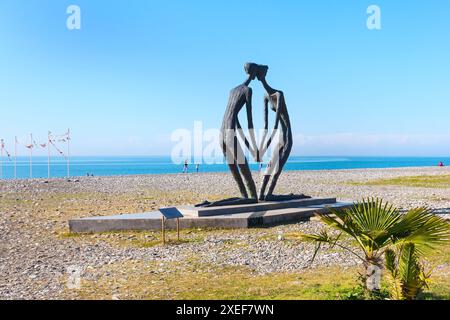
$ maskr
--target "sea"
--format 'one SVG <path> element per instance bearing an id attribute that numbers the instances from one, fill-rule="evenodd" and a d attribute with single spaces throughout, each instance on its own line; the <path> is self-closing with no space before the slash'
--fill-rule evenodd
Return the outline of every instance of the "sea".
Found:
<path id="1" fill-rule="evenodd" d="M 174 174 L 183 172 L 183 164 L 173 162 L 171 156 L 72 156 L 70 160 L 69 174 L 71 178 L 89 175 L 100 176 L 135 175 L 158 174 Z M 346 156 L 323 156 L 317 157 L 291 156 L 285 167 L 285 171 L 318 170 L 331 170 L 371 168 L 425 167 L 437 166 L 441 161 L 446 165 L 450 165 L 450 157 L 368 157 Z M 30 178 L 30 174 L 34 178 L 48 178 L 48 158 L 36 156 L 32 158 L 32 169 L 30 173 L 30 158 L 26 157 L 18 157 L 16 163 L 16 170 L 14 170 L 14 159 L 9 159 L 4 156 L 0 164 L 0 179 L 25 179 Z M 50 177 L 67 177 L 68 173 L 66 159 L 53 156 L 50 160 Z M 224 172 L 228 171 L 227 165 L 223 163 L 211 163 L 200 163 L 198 172 Z M 194 160 L 188 164 L 188 173 L 196 173 L 196 166 Z M 260 166 L 256 163 L 250 164 L 252 170 L 258 170 Z"/>

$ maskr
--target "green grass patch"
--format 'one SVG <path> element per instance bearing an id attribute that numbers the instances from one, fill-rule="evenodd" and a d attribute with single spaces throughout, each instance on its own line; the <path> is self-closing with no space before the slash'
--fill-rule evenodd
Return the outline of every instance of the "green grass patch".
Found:
<path id="1" fill-rule="evenodd" d="M 82 280 L 82 288 L 75 292 L 67 292 L 71 298 L 92 299 L 111 299 L 113 294 L 123 299 L 191 299 L 195 300 L 204 299 L 246 299 L 250 300 L 271 299 L 353 300 L 367 299 L 358 281 L 358 272 L 362 272 L 361 267 L 342 268 L 337 266 L 329 267 L 310 268 L 291 273 L 273 273 L 262 275 L 256 274 L 249 268 L 242 266 L 228 266 L 203 263 L 194 253 L 177 262 L 161 261 L 122 261 L 92 270 L 95 281 L 88 277 Z M 429 300 L 450 299 L 450 284 L 449 273 L 450 245 L 444 245 L 441 249 L 428 256 L 428 260 L 435 269 L 432 274 L 430 286 L 419 298 Z M 119 241 L 120 245 L 147 247 L 154 241 L 156 246 L 161 243 L 151 238 L 159 233 L 145 232 L 120 233 L 121 238 L 117 238 L 118 234 L 103 234 L 101 238 L 110 241 Z M 298 241 L 298 233 L 286 233 L 287 241 Z M 381 299 L 387 299 L 387 284 L 383 276 L 383 287 Z M 196 241 L 196 237 L 203 236 L 205 231 L 189 230 L 195 237 L 191 241 Z M 239 244 L 231 240 L 223 245 L 233 247 Z M 68 233 L 66 237 L 79 237 Z M 87 237 L 94 235 L 83 235 Z"/>
<path id="2" fill-rule="evenodd" d="M 58 235 L 58 238 L 63 239 L 75 239 L 81 241 L 100 241 L 105 242 L 122 247 L 128 247 L 147 248 L 162 245 L 162 233 L 157 231 L 125 231 L 121 232 L 113 232 L 91 233 L 79 233 L 63 232 Z M 180 230 L 180 238 L 178 241 L 176 231 L 171 230 L 167 230 L 165 234 L 166 241 L 166 245 L 175 245 L 187 243 L 198 243 L 204 241 L 205 233 L 200 231 L 195 232 L 195 231 L 188 229 Z"/>
<path id="3" fill-rule="evenodd" d="M 323 300 L 346 299 L 348 295 L 358 285 L 355 279 L 356 269 L 343 273 L 341 268 L 325 268 L 310 270 L 300 273 L 276 273 L 264 275 L 255 275 L 249 268 L 241 267 L 208 265 L 193 261 L 188 264 L 164 263 L 164 266 L 151 262 L 144 265 L 122 266 L 124 265 L 108 266 L 118 270 L 129 270 L 127 278 L 114 282 L 113 291 L 123 299 L 184 299 L 200 300 L 204 299 L 247 300 L 274 299 L 319 299 Z M 100 278 L 100 281 L 83 281 L 82 289 L 78 292 L 79 298 L 88 299 L 111 299 L 111 284 L 110 279 Z M 108 270 L 111 274 L 118 271 Z"/>
<path id="4" fill-rule="evenodd" d="M 427 175 L 422 176 L 409 176 L 399 177 L 387 179 L 382 179 L 374 180 L 366 182 L 351 182 L 348 184 L 359 186 L 363 185 L 372 186 L 381 186 L 385 185 L 414 187 L 435 188 L 450 188 L 450 175 L 432 175 L 434 176 Z"/>
<path id="5" fill-rule="evenodd" d="M 432 275 L 431 279 L 431 283 L 429 285 L 429 289 L 425 290 L 418 298 L 421 300 L 450 300 L 450 285 L 449 276 L 436 275 Z"/>

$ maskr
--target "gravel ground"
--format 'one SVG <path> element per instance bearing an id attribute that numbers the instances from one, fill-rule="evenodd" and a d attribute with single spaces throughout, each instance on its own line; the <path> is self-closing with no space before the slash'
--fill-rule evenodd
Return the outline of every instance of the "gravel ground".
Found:
<path id="1" fill-rule="evenodd" d="M 180 262 L 187 261 L 193 257 L 205 263 L 247 267 L 256 274 L 265 274 L 275 272 L 300 272 L 305 269 L 326 266 L 336 266 L 349 267 L 359 262 L 347 252 L 323 249 L 312 266 L 310 261 L 314 251 L 314 245 L 289 240 L 289 234 L 297 232 L 312 232 L 322 227 L 319 222 L 312 221 L 266 229 L 242 230 L 194 231 L 182 236 L 189 241 L 181 245 L 159 246 L 135 246 L 137 237 L 157 237 L 151 233 L 140 235 L 129 233 L 75 236 L 67 234 L 67 220 L 74 217 L 148 211 L 162 206 L 188 204 L 235 195 L 237 191 L 230 175 L 223 173 L 206 173 L 204 174 L 103 177 L 91 177 L 75 178 L 69 181 L 63 179 L 6 181 L 0 181 L 0 299 L 53 299 L 75 297 L 67 294 L 68 271 L 73 268 L 80 270 L 82 277 L 89 277 L 104 266 L 130 261 Z M 341 200 L 353 200 L 371 196 L 381 197 L 404 209 L 419 206 L 427 206 L 446 217 L 450 212 L 450 189 L 441 188 L 437 189 L 390 186 L 355 186 L 348 182 L 364 182 L 376 179 L 404 176 L 450 174 L 450 168 L 403 168 L 399 169 L 379 169 L 287 172 L 282 175 L 277 193 L 303 193 L 315 196 L 336 196 Z"/>

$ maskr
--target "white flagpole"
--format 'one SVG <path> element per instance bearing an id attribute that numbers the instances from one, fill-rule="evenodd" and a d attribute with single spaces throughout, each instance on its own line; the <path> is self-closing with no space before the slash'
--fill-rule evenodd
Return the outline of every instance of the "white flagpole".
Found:
<path id="1" fill-rule="evenodd" d="M 50 170 L 50 151 L 51 153 L 50 148 L 50 142 L 51 136 L 50 138 L 51 133 L 49 130 L 48 135 L 47 147 L 48 151 L 48 178 L 49 180 L 51 175 Z"/>
<path id="2" fill-rule="evenodd" d="M 3 153 L 4 145 L 4 141 L 2 138 L 0 141 L 1 150 L 0 165 L 0 179 L 3 179 Z"/>
<path id="3" fill-rule="evenodd" d="M 17 179 L 17 136 L 15 136 L 15 140 L 14 157 L 14 179 Z"/>
<path id="4" fill-rule="evenodd" d="M 67 178 L 70 178 L 70 127 L 67 132 Z"/>
<path id="5" fill-rule="evenodd" d="M 29 158 L 30 162 L 30 180 L 32 177 L 32 160 L 33 152 L 32 154 L 33 144 L 33 136 L 34 135 L 30 134 L 30 160 Z"/>

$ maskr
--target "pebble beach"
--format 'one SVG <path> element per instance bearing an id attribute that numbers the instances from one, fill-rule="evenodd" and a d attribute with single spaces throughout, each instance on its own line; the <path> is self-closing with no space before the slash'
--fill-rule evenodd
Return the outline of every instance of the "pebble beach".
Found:
<path id="1" fill-rule="evenodd" d="M 162 276 L 167 272 L 182 272 L 184 266 L 195 261 L 203 264 L 220 267 L 243 267 L 256 276 L 274 273 L 299 272 L 325 266 L 329 267 L 348 268 L 358 266 L 359 261 L 346 252 L 324 248 L 311 264 L 315 248 L 312 244 L 290 240 L 296 233 L 317 231 L 324 226 L 315 220 L 271 228 L 242 230 L 185 230 L 182 235 L 185 242 L 175 245 L 162 246 L 158 242 L 159 235 L 154 232 L 131 232 L 85 235 L 74 235 L 69 233 L 67 222 L 70 218 L 155 211 L 159 207 L 200 203 L 204 200 L 215 200 L 239 194 L 229 173 L 194 173 L 188 174 L 94 177 L 85 177 L 66 179 L 0 181 L 0 299 L 36 299 L 119 298 L 115 292 L 122 280 L 126 282 L 128 275 L 126 269 L 132 273 L 155 272 Z M 411 176 L 431 176 L 450 175 L 450 168 L 425 167 L 421 168 L 367 169 L 319 171 L 289 171 L 282 174 L 276 193 L 303 193 L 311 196 L 336 197 L 342 201 L 352 201 L 367 197 L 380 197 L 404 210 L 421 206 L 427 207 L 445 218 L 450 215 L 450 189 L 446 187 L 432 187 L 389 185 L 371 185 L 371 181 Z M 71 290 L 67 284 L 71 269 L 78 271 L 83 283 L 89 283 L 88 288 L 93 288 L 97 282 L 110 287 L 108 296 L 94 296 L 94 289 L 90 291 Z M 147 293 L 152 298 L 164 298 L 165 292 Z M 441 265 L 436 270 L 449 273 L 449 266 Z M 168 263 L 175 267 L 167 269 L 159 266 Z M 254 175 L 256 181 L 261 180 L 256 171 Z M 125 298 L 136 298 L 131 294 Z"/>

